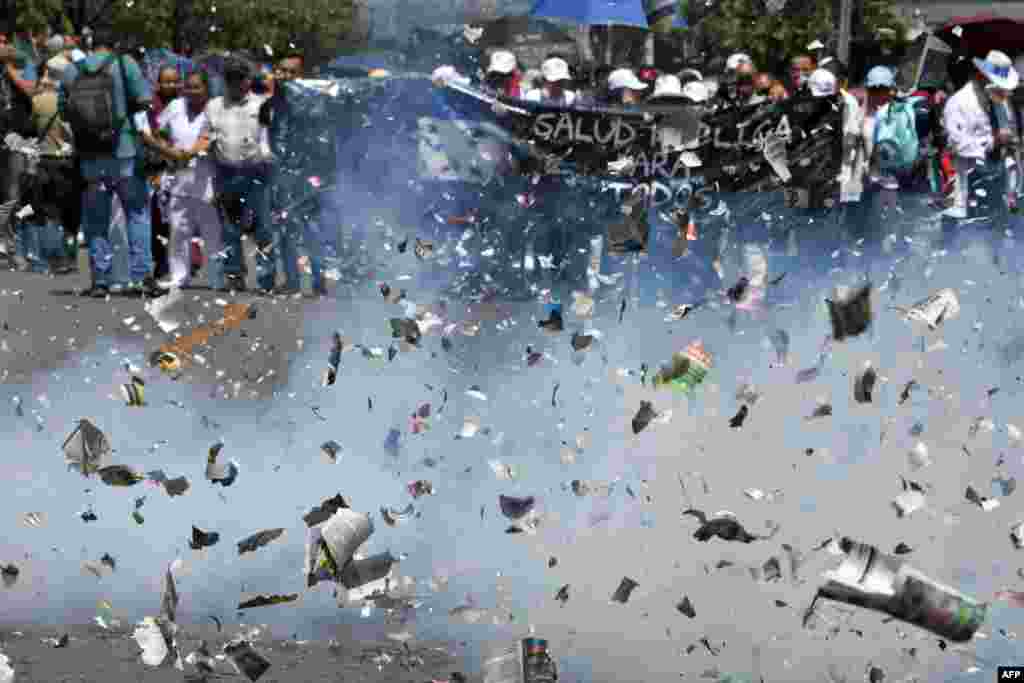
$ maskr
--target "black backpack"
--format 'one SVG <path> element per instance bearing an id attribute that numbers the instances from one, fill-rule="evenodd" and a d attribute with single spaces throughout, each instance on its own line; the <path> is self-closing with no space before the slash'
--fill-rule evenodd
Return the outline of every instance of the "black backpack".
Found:
<path id="1" fill-rule="evenodd" d="M 0 72 L 0 143 L 2 143 L 3 137 L 12 132 L 24 137 L 34 137 L 35 133 L 32 116 L 33 112 L 31 98 L 20 90 L 6 73 Z"/>
<path id="2" fill-rule="evenodd" d="M 96 72 L 81 70 L 68 89 L 65 107 L 65 117 L 72 129 L 76 150 L 84 159 L 113 156 L 116 150 L 123 119 L 118 119 L 115 114 L 115 82 L 112 70 L 113 64 L 121 62 L 120 58 L 113 58 Z"/>

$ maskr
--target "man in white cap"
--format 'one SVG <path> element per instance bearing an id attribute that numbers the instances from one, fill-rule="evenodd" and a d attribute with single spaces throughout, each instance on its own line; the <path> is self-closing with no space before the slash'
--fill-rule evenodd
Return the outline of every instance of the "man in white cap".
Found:
<path id="1" fill-rule="evenodd" d="M 726 72 L 737 72 L 742 65 L 749 65 L 752 70 L 756 70 L 753 61 L 749 55 L 742 53 L 736 53 L 729 57 L 726 62 Z"/>
<path id="2" fill-rule="evenodd" d="M 578 94 L 567 87 L 572 81 L 567 62 L 559 57 L 552 57 L 542 63 L 541 70 L 543 81 L 542 86 L 526 93 L 525 99 L 529 101 L 568 106 L 574 104 Z"/>
<path id="3" fill-rule="evenodd" d="M 835 95 L 837 92 L 837 80 L 834 74 L 828 70 L 819 68 L 812 73 L 808 81 L 808 85 L 810 92 L 813 97 L 826 97 Z"/>
<path id="4" fill-rule="evenodd" d="M 522 81 L 515 54 L 506 50 L 497 50 L 491 54 L 489 63 L 486 73 L 486 83 L 494 92 L 504 96 L 520 99 L 526 94 L 522 88 Z"/>
<path id="5" fill-rule="evenodd" d="M 1018 140 L 1018 117 L 1010 114 L 1010 94 L 1019 86 L 1019 75 L 1008 56 L 1000 51 L 991 51 L 984 60 L 974 59 L 975 77 L 949 99 L 945 107 L 943 121 L 957 173 L 953 205 L 945 213 L 946 217 L 958 219 L 968 218 L 968 197 L 977 194 L 972 190 L 984 188 L 986 197 L 1006 196 L 999 191 L 1001 179 L 1005 183 L 1007 163 L 1007 154 L 1015 151 Z M 998 202 L 993 206 L 983 207 L 984 211 L 998 210 L 1003 202 Z"/>
<path id="6" fill-rule="evenodd" d="M 643 93 L 647 89 L 648 85 L 639 79 L 632 69 L 622 68 L 613 71 L 608 77 L 608 88 L 612 95 L 614 104 L 623 105 L 635 105 L 640 103 Z"/>

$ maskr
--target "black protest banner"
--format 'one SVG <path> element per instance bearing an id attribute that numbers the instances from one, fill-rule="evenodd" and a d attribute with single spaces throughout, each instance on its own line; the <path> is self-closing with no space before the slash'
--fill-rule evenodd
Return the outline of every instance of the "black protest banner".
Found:
<path id="1" fill-rule="evenodd" d="M 795 98 L 782 102 L 712 111 L 684 103 L 628 110 L 600 108 L 564 108 L 504 99 L 501 103 L 519 110 L 499 117 L 497 123 L 526 145 L 537 159 L 556 158 L 578 174 L 602 176 L 613 175 L 636 182 L 654 182 L 664 180 L 690 180 L 709 189 L 724 192 L 753 192 L 785 189 L 795 205 L 820 205 L 832 190 L 839 172 L 842 150 L 842 121 L 841 100 L 837 97 Z"/>

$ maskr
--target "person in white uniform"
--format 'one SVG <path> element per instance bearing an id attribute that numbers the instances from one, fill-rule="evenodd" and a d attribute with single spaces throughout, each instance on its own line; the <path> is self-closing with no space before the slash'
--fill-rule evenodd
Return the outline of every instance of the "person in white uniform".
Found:
<path id="1" fill-rule="evenodd" d="M 205 109 L 209 98 L 209 80 L 205 72 L 198 71 L 189 75 L 185 82 L 184 96 L 171 101 L 157 119 L 158 129 L 157 136 L 163 153 L 172 164 L 171 171 L 164 176 L 161 189 L 165 198 L 164 210 L 170 226 L 169 278 L 159 283 L 162 288 L 185 287 L 191 285 L 191 242 L 194 236 L 200 235 L 205 247 L 209 285 L 213 289 L 223 288 L 220 252 L 223 247 L 222 225 L 220 215 L 213 203 L 213 166 L 203 153 L 199 140 L 206 121 Z"/>

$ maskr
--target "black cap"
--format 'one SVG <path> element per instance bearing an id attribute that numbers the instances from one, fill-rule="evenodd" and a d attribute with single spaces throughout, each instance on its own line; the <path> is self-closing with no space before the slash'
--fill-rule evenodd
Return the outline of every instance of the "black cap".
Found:
<path id="1" fill-rule="evenodd" d="M 246 61 L 237 57 L 231 57 L 225 60 L 224 69 L 224 80 L 230 82 L 238 82 L 252 78 L 253 70 L 250 64 Z"/>

